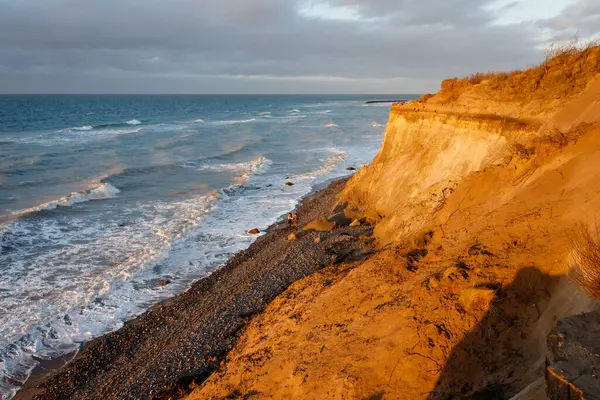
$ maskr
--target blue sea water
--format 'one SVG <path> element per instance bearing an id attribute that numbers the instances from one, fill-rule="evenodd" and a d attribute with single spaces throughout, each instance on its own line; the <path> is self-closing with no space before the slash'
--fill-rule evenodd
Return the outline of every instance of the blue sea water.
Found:
<path id="1" fill-rule="evenodd" d="M 40 361 L 73 352 L 85 341 L 117 329 L 156 302 L 184 291 L 194 281 L 211 273 L 234 253 L 247 247 L 255 238 L 246 233 L 250 228 L 265 228 L 293 208 L 316 184 L 347 174 L 346 167 L 359 167 L 372 159 L 380 147 L 390 104 L 366 106 L 364 102 L 378 96 L 0 96 L 0 397 L 10 398 Z"/>

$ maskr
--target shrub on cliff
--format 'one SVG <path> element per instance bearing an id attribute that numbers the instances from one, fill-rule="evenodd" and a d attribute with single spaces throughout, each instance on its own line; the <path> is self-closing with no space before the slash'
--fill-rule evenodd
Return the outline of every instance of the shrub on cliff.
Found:
<path id="1" fill-rule="evenodd" d="M 600 299 L 600 226 L 596 225 L 592 231 L 586 224 L 580 224 L 574 230 L 570 238 L 571 247 L 570 264 L 570 269 L 569 273 L 572 279 L 590 296 Z"/>
<path id="2" fill-rule="evenodd" d="M 464 91 L 473 86 L 485 83 L 489 88 L 494 89 L 499 100 L 520 101 L 530 100 L 534 98 L 564 98 L 575 94 L 582 90 L 590 79 L 600 72 L 600 46 L 598 40 L 580 44 L 577 39 L 562 45 L 553 44 L 548 47 L 544 61 L 540 64 L 524 71 L 476 73 L 460 79 L 456 78 L 444 80 L 441 87 L 441 92 L 447 100 L 457 99 Z"/>

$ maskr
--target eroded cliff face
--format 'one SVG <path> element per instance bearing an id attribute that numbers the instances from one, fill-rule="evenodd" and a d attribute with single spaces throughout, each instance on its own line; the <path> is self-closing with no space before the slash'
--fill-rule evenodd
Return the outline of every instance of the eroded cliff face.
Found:
<path id="1" fill-rule="evenodd" d="M 600 49 L 594 48 L 582 54 L 572 55 L 528 71 L 498 76 L 473 84 L 468 81 L 451 80 L 443 82 L 441 92 L 422 101 L 393 105 L 381 151 L 369 166 L 363 167 L 348 185 L 342 196 L 358 214 L 362 214 L 377 223 L 376 233 L 382 244 L 400 240 L 408 234 L 430 225 L 453 189 L 469 175 L 493 166 L 508 166 L 515 157 L 525 156 L 530 157 L 551 152 L 574 141 L 600 120 L 600 104 L 597 99 L 600 92 Z"/>
<path id="2" fill-rule="evenodd" d="M 393 105 L 382 149 L 370 165 L 359 170 L 341 194 L 341 203 L 347 202 L 346 214 L 365 218 L 374 225 L 379 251 L 365 260 L 331 266 L 293 285 L 252 322 L 219 371 L 196 389 L 190 399 L 224 398 L 383 399 L 513 398 L 521 400 L 546 398 L 546 389 L 546 363 L 556 370 L 560 357 L 548 359 L 548 336 L 559 319 L 598 309 L 598 303 L 576 287 L 568 277 L 569 233 L 578 223 L 598 220 L 600 205 L 600 47 L 575 54 L 567 54 L 540 67 L 518 73 L 446 81 L 437 95 L 424 97 L 424 101 Z M 569 376 L 559 376 L 570 389 Z"/>

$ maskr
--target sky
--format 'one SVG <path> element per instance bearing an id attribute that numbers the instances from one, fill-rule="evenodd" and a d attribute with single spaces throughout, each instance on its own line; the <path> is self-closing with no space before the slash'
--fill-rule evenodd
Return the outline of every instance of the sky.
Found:
<path id="1" fill-rule="evenodd" d="M 549 43 L 579 36 L 583 40 L 600 36 L 600 0 L 0 0 L 0 93 L 108 93 L 171 94 L 366 93 L 397 94 L 436 92 L 442 79 L 482 71 L 523 69 L 540 62 Z"/>

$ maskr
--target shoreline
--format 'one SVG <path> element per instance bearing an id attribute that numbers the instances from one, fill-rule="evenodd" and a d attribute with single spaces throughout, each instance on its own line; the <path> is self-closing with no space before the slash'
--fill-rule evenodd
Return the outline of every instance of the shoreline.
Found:
<path id="1" fill-rule="evenodd" d="M 45 362 L 36 368 L 14 399 L 102 398 L 127 397 L 162 397 L 167 393 L 181 393 L 186 391 L 190 384 L 205 380 L 215 370 L 253 316 L 262 312 L 271 301 L 293 283 L 328 265 L 348 259 L 364 257 L 370 251 L 364 241 L 372 232 L 372 226 L 340 227 L 330 232 L 303 232 L 302 227 L 311 221 L 331 215 L 339 193 L 351 176 L 324 181 L 301 199 L 297 208 L 300 219 L 298 226 L 289 228 L 283 221 L 267 227 L 266 234 L 260 237 L 246 249 L 236 254 L 224 265 L 212 274 L 196 282 L 187 291 L 152 306 L 143 314 L 125 323 L 121 329 L 88 342 L 66 363 L 55 360 Z M 290 233 L 296 233 L 297 240 L 287 240 Z M 320 243 L 313 242 L 318 235 Z"/>

